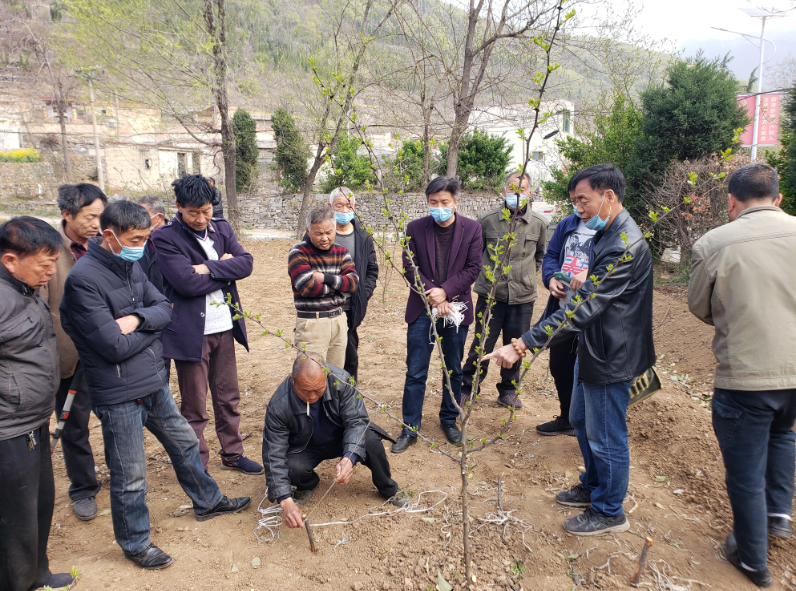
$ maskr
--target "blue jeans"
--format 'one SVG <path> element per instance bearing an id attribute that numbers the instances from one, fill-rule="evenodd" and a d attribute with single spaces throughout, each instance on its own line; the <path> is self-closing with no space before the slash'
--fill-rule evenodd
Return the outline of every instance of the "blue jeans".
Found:
<path id="1" fill-rule="evenodd" d="M 630 381 L 601 385 L 589 384 L 578 380 L 579 365 L 576 360 L 574 371 L 574 385 L 568 420 L 574 429 L 584 459 L 585 473 L 580 475 L 581 484 L 591 492 L 592 507 L 601 514 L 618 517 L 623 514 L 622 504 L 627 492 L 629 476 L 629 452 L 626 413 L 630 396 Z"/>
<path id="2" fill-rule="evenodd" d="M 146 459 L 143 428 L 147 428 L 163 446 L 171 461 L 181 487 L 192 501 L 195 513 L 211 510 L 223 497 L 215 481 L 204 471 L 199 453 L 199 442 L 193 430 L 179 412 L 167 385 L 158 392 L 140 399 L 112 405 L 93 406 L 93 411 L 101 419 L 106 459 L 110 472 L 110 495 L 113 527 L 117 543 L 126 554 L 138 554 L 151 545 L 149 512 L 146 503 Z"/>
<path id="3" fill-rule="evenodd" d="M 431 320 L 424 312 L 418 319 L 407 326 L 407 368 L 402 407 L 403 422 L 419 429 L 421 425 L 423 404 L 431 355 L 434 348 L 433 339 L 430 335 Z M 456 327 L 450 326 L 443 328 L 442 321 L 437 321 L 438 336 L 442 337 L 441 343 L 447 369 L 450 373 L 450 380 L 454 395 L 459 399 L 463 375 L 462 370 L 462 361 L 464 353 L 464 347 L 469 327 L 465 326 Z M 450 396 L 443 376 L 444 389 L 439 416 L 441 424 L 455 424 L 459 414 Z M 404 432 L 410 435 L 417 435 L 404 426 Z"/>
<path id="4" fill-rule="evenodd" d="M 738 391 L 715 388 L 712 404 L 712 416 L 714 429 L 718 440 L 726 470 L 726 484 L 734 520 L 733 528 L 738 546 L 738 556 L 743 563 L 753 569 L 761 570 L 766 568 L 768 542 L 767 515 L 791 516 L 794 493 L 794 473 L 796 469 L 796 433 L 792 430 L 796 421 L 796 389 L 772 391 Z"/>

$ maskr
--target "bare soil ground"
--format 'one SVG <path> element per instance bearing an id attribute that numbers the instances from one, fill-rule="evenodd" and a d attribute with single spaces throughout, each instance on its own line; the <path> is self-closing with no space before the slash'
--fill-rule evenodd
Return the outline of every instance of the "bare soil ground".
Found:
<path id="1" fill-rule="evenodd" d="M 471 487 L 477 589 L 515 589 L 568 590 L 574 587 L 573 570 L 586 586 L 602 589 L 627 589 L 645 536 L 654 540 L 642 585 L 649 589 L 744 590 L 754 588 L 724 560 L 720 548 L 731 523 L 720 454 L 711 426 L 708 404 L 714 361 L 710 348 L 713 329 L 700 323 L 688 312 L 683 289 L 662 284 L 655 297 L 655 341 L 665 388 L 629 411 L 631 457 L 630 492 L 624 504 L 633 528 L 624 534 L 582 539 L 565 534 L 561 524 L 573 512 L 554 503 L 554 492 L 575 484 L 582 460 L 574 437 L 539 437 L 533 427 L 560 412 L 545 358 L 530 371 L 523 407 L 507 438 L 478 455 Z M 227 496 L 252 496 L 252 506 L 244 512 L 200 523 L 181 507 L 190 503 L 178 484 L 161 446 L 152 435 L 147 438 L 149 502 L 153 541 L 176 559 L 174 565 L 164 571 L 146 572 L 126 561 L 114 540 L 109 510 L 109 473 L 105 466 L 99 421 L 92 416 L 92 444 L 104 487 L 97 499 L 101 515 L 91 522 L 79 522 L 72 513 L 62 455 L 55 455 L 57 497 L 49 554 L 54 572 L 77 566 L 82 576 L 78 589 L 203 590 L 433 590 L 438 571 L 459 590 L 462 583 L 461 535 L 457 524 L 459 476 L 455 463 L 421 443 L 399 456 L 388 454 L 395 480 L 417 498 L 421 491 L 439 490 L 449 497 L 429 513 L 362 518 L 355 525 L 316 527 L 319 552 L 311 555 L 305 531 L 280 528 L 274 541 L 262 544 L 254 535 L 265 485 L 263 476 L 249 477 L 222 470 L 215 452 L 209 469 Z M 360 333 L 360 378 L 363 389 L 400 415 L 406 341 L 403 314 L 407 289 L 393 275 L 384 303 L 379 285 Z M 294 354 L 273 337 L 264 337 L 250 324 L 251 351 L 237 350 L 246 454 L 259 459 L 265 405 L 290 368 Z M 240 284 L 243 303 L 270 327 L 292 331 L 295 316 L 285 262 L 290 244 L 287 240 L 247 242 L 255 258 L 255 273 Z M 359 466 L 349 486 L 332 490 L 311 518 L 316 523 L 354 519 L 382 505 L 366 468 Z M 495 404 L 495 371 L 492 367 L 474 416 L 475 436 L 494 434 L 507 412 Z M 441 381 L 433 371 L 428 383 L 424 432 L 444 441 L 437 420 Z M 777 582 L 788 565 L 796 567 L 796 541 L 773 540 L 769 563 Z M 525 524 L 505 527 L 485 522 L 496 514 L 497 479 L 501 478 L 503 508 Z M 320 465 L 321 485 L 310 509 L 330 484 L 335 462 Z M 400 429 L 382 414 L 375 420 L 395 436 Z M 212 452 L 218 451 L 210 407 L 211 422 L 206 433 Z M 420 498 L 422 507 L 443 498 L 436 492 Z M 539 316 L 548 295 L 540 283 Z M 176 380 L 172 377 L 172 390 L 178 398 Z"/>

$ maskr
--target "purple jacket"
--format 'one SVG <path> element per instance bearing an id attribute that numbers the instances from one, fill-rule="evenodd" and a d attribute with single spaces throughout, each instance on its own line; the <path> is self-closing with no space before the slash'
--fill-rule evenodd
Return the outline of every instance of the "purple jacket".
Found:
<path id="1" fill-rule="evenodd" d="M 472 324 L 474 317 L 471 288 L 482 268 L 482 234 L 481 225 L 476 221 L 457 213 L 448 267 L 447 279 L 442 285 L 436 286 L 432 279 L 435 275 L 435 257 L 434 220 L 430 215 L 408 223 L 406 234 L 409 239 L 409 248 L 418 267 L 421 281 L 427 288 L 442 287 L 448 295 L 448 301 L 461 301 L 467 304 L 463 326 Z M 426 310 L 423 300 L 415 291 L 410 291 L 405 314 L 405 321 L 411 324 Z M 403 263 L 407 280 L 414 286 L 414 269 L 404 251 Z"/>
<path id="2" fill-rule="evenodd" d="M 235 281 L 250 276 L 253 269 L 253 257 L 241 247 L 230 224 L 222 219 L 213 219 L 209 226 L 210 237 L 219 256 L 228 253 L 233 255 L 233 259 L 213 261 L 208 259 L 205 252 L 190 229 L 184 225 L 179 212 L 170 222 L 153 233 L 152 238 L 164 284 L 164 293 L 173 304 L 172 323 L 160 333 L 165 358 L 188 361 L 200 361 L 205 327 L 206 295 L 219 289 L 223 290 L 225 296 L 230 293 L 233 302 L 240 304 Z M 233 320 L 233 337 L 248 350 L 245 320 Z M 205 263 L 211 272 L 210 276 L 197 274 L 191 266 Z"/>

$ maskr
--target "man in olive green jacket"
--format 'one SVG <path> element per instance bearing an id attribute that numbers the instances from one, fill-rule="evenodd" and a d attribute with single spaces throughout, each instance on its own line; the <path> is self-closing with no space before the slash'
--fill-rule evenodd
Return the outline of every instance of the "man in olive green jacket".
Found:
<path id="1" fill-rule="evenodd" d="M 476 348 L 480 346 L 480 335 L 482 331 L 482 318 L 486 313 L 488 296 L 493 284 L 487 279 L 486 268 L 495 268 L 495 263 L 491 258 L 498 243 L 505 249 L 506 245 L 504 238 L 509 228 L 509 222 L 504 219 L 503 211 L 507 208 L 517 219 L 515 230 L 516 243 L 512 248 L 506 266 L 512 266 L 508 274 L 497 277 L 497 287 L 489 324 L 489 333 L 484 340 L 484 354 L 492 352 L 499 334 L 503 333 L 503 345 L 508 344 L 530 329 L 534 303 L 537 298 L 537 273 L 541 267 L 547 241 L 547 220 L 531 210 L 530 203 L 530 177 L 525 173 L 520 184 L 520 175 L 515 172 L 507 176 L 502 193 L 505 203 L 479 217 L 483 235 L 482 269 L 473 288 L 477 295 L 475 335 L 468 357 L 464 364 L 461 397 L 465 401 L 471 396 L 478 357 Z M 516 397 L 515 384 L 520 372 L 520 363 L 513 367 L 501 369 L 501 380 L 497 385 L 499 405 L 521 408 L 522 402 Z M 488 361 L 481 364 L 479 387 L 488 372 Z"/>
<path id="2" fill-rule="evenodd" d="M 690 311 L 703 321 L 715 326 L 713 350 L 718 363 L 715 374 L 712 407 L 713 424 L 725 464 L 727 489 L 734 517 L 733 534 L 727 537 L 725 553 L 728 561 L 758 586 L 767 587 L 773 583 L 767 564 L 768 534 L 786 538 L 791 537 L 796 457 L 796 434 L 793 429 L 796 418 L 796 307 L 794 296 L 794 278 L 796 272 L 796 217 L 784 213 L 778 206 L 782 200 L 776 171 L 767 165 L 755 164 L 739 168 L 729 179 L 729 223 L 707 233 L 693 247 L 688 299 Z"/>

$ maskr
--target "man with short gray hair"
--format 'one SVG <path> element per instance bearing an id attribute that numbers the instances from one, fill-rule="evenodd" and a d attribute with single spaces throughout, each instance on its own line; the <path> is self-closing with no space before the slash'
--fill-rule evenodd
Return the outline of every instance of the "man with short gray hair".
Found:
<path id="1" fill-rule="evenodd" d="M 348 327 L 342 307 L 345 299 L 344 294 L 354 294 L 358 288 L 360 280 L 349 252 L 345 247 L 335 244 L 336 228 L 334 212 L 327 206 L 316 206 L 311 209 L 306 218 L 306 233 L 304 240 L 291 248 L 288 259 L 288 272 L 291 279 L 297 316 L 294 338 L 295 345 L 320 354 L 331 365 L 342 368 L 345 363 Z"/>
<path id="2" fill-rule="evenodd" d="M 155 251 L 154 243 L 151 239 L 147 244 L 142 257 L 138 262 L 152 284 L 162 293 L 164 293 L 164 287 L 162 274 L 160 270 Z M 150 217 L 151 223 L 150 230 L 153 232 L 161 227 L 165 224 L 165 217 L 166 213 L 165 208 L 160 200 L 157 196 L 148 195 L 143 197 L 138 200 L 138 204 L 142 206 L 147 212 Z M 169 365 L 167 362 L 167 370 Z"/>

